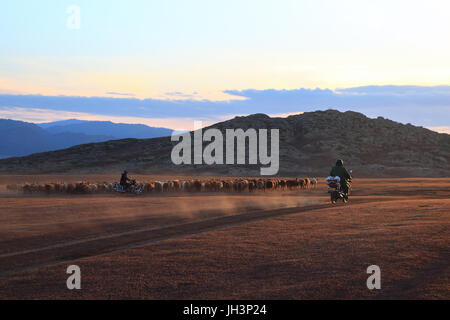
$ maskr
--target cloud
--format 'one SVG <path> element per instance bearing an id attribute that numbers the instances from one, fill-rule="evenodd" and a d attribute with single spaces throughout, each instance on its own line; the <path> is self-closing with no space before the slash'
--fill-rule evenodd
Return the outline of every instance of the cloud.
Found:
<path id="1" fill-rule="evenodd" d="M 442 133 L 450 134 L 450 126 L 442 126 L 440 127 L 426 127 L 429 129 L 437 132 Z"/>
<path id="2" fill-rule="evenodd" d="M 350 110 L 360 112 L 370 117 L 376 117 L 380 116 L 404 123 L 410 123 L 423 126 L 447 126 L 450 122 L 450 86 L 423 87 L 419 86 L 367 86 L 334 90 L 326 89 L 264 90 L 227 90 L 226 93 L 246 98 L 240 106 L 246 105 L 263 112 L 276 110 L 280 113 L 286 113 L 298 111 L 312 111 L 332 108 L 344 111 Z"/>
<path id="3" fill-rule="evenodd" d="M 136 94 L 129 93 L 125 93 L 111 92 L 107 92 L 104 94 L 111 95 L 127 96 L 129 96 L 134 97 L 135 95 Z"/>
<path id="4" fill-rule="evenodd" d="M 398 86 L 388 85 L 386 86 L 366 86 L 351 88 L 341 89 L 337 89 L 336 92 L 342 94 L 350 94 L 373 95 L 384 95 L 417 96 L 423 95 L 428 96 L 433 95 L 437 95 L 450 96 L 450 86 L 435 86 L 431 87 L 415 86 Z"/>
<path id="5" fill-rule="evenodd" d="M 198 92 L 188 93 L 178 92 L 179 91 L 175 92 L 167 92 L 163 95 L 173 98 L 190 99 L 197 99 L 198 97 Z"/>
<path id="6" fill-rule="evenodd" d="M 311 89 L 277 90 L 273 89 L 261 90 L 252 89 L 244 90 L 227 90 L 223 93 L 230 95 L 230 100 L 226 101 L 194 100 L 190 98 L 190 94 L 179 92 L 169 92 L 169 96 L 178 98 L 169 100 L 157 99 L 140 99 L 129 97 L 83 97 L 61 96 L 21 95 L 0 95 L 0 106 L 11 108 L 31 109 L 36 110 L 43 109 L 69 113 L 79 113 L 100 116 L 107 118 L 160 119 L 193 119 L 211 122 L 229 118 L 235 115 L 242 115 L 256 113 L 287 115 L 294 113 L 328 109 L 332 108 L 342 111 L 350 110 L 360 112 L 370 117 L 376 117 L 380 116 L 404 123 L 410 123 L 427 127 L 446 127 L 450 122 L 450 86 L 436 86 L 432 87 L 412 86 L 364 86 L 366 87 L 344 88 L 335 90 L 325 89 Z"/>

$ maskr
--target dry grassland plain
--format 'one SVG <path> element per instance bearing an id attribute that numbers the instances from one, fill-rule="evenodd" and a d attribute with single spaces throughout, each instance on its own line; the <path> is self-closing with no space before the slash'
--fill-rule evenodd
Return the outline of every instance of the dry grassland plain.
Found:
<path id="1" fill-rule="evenodd" d="M 142 196 L 118 195 L 24 195 L 6 191 L 6 184 L 30 182 L 71 182 L 86 180 L 93 182 L 112 181 L 118 178 L 111 175 L 71 176 L 0 176 L 0 299 L 323 299 L 450 299 L 450 179 L 407 178 L 403 179 L 354 179 L 352 198 L 348 204 L 330 205 L 323 178 L 316 189 L 279 192 L 231 193 L 197 193 L 155 194 Z M 82 290 L 68 290 L 66 269 L 69 265 L 80 265 L 82 276 Z M 367 269 L 371 264 L 381 267 L 382 290 L 370 290 L 366 287 Z M 174 177 L 137 176 L 138 180 L 169 179 Z"/>

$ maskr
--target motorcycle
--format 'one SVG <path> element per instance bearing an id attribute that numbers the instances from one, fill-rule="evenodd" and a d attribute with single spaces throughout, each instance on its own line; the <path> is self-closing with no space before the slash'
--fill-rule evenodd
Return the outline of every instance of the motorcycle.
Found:
<path id="1" fill-rule="evenodd" d="M 342 199 L 343 202 L 346 203 L 348 202 L 348 194 L 345 194 L 341 184 L 340 177 L 336 176 L 335 177 L 331 176 L 325 179 L 328 185 L 328 193 L 330 193 L 330 197 L 331 203 L 335 204 L 337 201 Z M 351 188 L 349 186 L 349 193 Z"/>
<path id="2" fill-rule="evenodd" d="M 115 183 L 113 187 L 114 191 L 118 192 L 119 193 L 133 193 L 137 195 L 141 195 L 144 191 L 144 190 L 143 186 L 136 184 L 136 181 L 134 180 L 130 180 L 130 186 L 129 184 L 128 188 L 124 188 L 120 183 Z"/>

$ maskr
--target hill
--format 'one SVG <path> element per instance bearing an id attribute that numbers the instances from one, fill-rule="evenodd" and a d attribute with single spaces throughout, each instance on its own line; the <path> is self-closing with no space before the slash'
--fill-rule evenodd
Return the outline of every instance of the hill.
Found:
<path id="1" fill-rule="evenodd" d="M 329 110 L 306 113 L 285 118 L 272 118 L 262 114 L 240 117 L 211 126 L 221 130 L 237 128 L 248 129 L 278 128 L 280 132 L 280 176 L 326 176 L 337 158 L 345 159 L 347 168 L 353 169 L 356 176 L 375 177 L 389 176 L 396 177 L 407 176 L 430 177 L 450 175 L 450 135 L 438 133 L 408 124 L 404 125 L 384 118 L 371 119 L 359 113 Z M 39 154 L 21 158 L 0 160 L 0 172 L 21 173 L 89 173 L 119 172 L 125 168 L 132 173 L 163 173 L 217 175 L 259 175 L 260 165 L 189 165 L 175 166 L 171 161 L 171 149 L 176 144 L 167 137 L 144 140 L 129 139 L 76 146 L 68 149 Z"/>
<path id="2" fill-rule="evenodd" d="M 165 128 L 150 127 L 145 125 L 137 124 L 120 124 L 104 121 L 86 121 L 73 119 L 41 124 L 36 124 L 19 121 L 0 119 L 0 132 L 2 138 L 0 142 L 0 159 L 5 158 L 21 156 L 26 156 L 31 154 L 67 148 L 77 145 L 129 138 L 139 138 L 144 139 L 157 137 L 170 136 L 173 130 Z"/>
<path id="3" fill-rule="evenodd" d="M 82 133 L 88 135 L 99 135 L 112 137 L 112 139 L 123 139 L 127 138 L 146 139 L 158 137 L 170 136 L 173 131 L 172 129 L 153 127 L 141 124 L 133 124 L 115 123 L 107 121 L 88 121 L 72 119 L 68 120 L 39 124 L 39 126 L 54 134 L 70 132 L 73 133 Z"/>
<path id="4" fill-rule="evenodd" d="M 0 157 L 3 158 L 17 156 L 23 156 L 38 152 L 42 152 L 67 148 L 71 146 L 93 142 L 98 142 L 112 139 L 114 137 L 99 135 L 88 135 L 81 133 L 74 133 L 68 132 L 53 134 L 34 124 L 20 121 L 0 119 Z"/>

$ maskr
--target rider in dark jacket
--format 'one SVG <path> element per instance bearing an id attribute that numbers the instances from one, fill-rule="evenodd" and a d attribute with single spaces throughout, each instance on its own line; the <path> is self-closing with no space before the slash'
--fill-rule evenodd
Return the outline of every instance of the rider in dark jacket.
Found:
<path id="1" fill-rule="evenodd" d="M 130 185 L 129 181 L 130 182 L 131 181 L 128 177 L 128 172 L 125 170 L 122 174 L 120 182 L 120 185 L 125 189 L 127 189 Z"/>
<path id="2" fill-rule="evenodd" d="M 346 196 L 348 199 L 348 195 L 350 186 L 350 182 L 352 178 L 350 174 L 343 165 L 344 165 L 343 160 L 336 160 L 336 165 L 332 167 L 330 174 L 330 176 L 339 176 L 341 180 L 341 185 L 344 192 Z"/>

